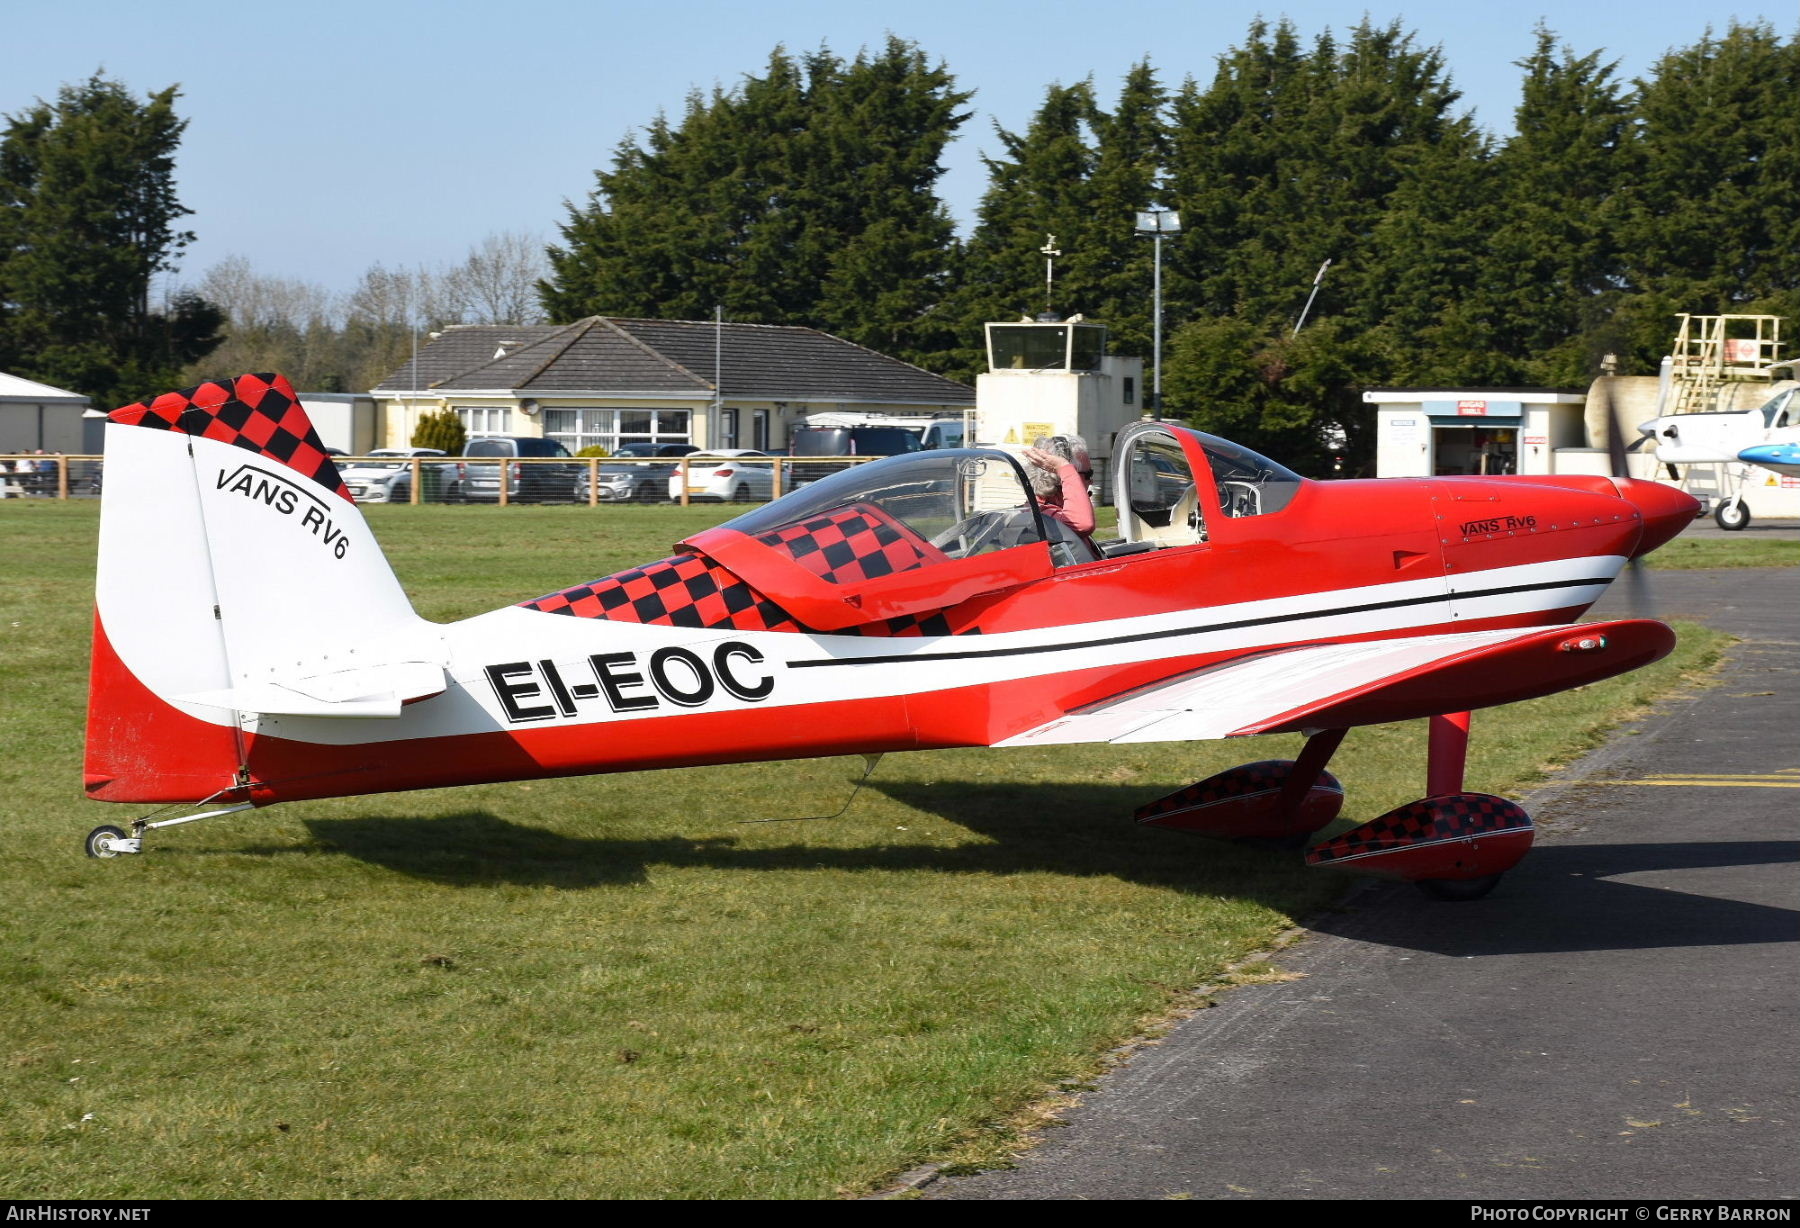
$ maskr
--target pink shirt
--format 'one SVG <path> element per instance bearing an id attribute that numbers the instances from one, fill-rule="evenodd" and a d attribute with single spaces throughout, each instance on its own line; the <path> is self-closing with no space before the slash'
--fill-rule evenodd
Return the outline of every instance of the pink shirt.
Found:
<path id="1" fill-rule="evenodd" d="M 1040 506 L 1044 514 L 1068 526 L 1084 538 L 1091 534 L 1096 524 L 1094 510 L 1083 478 L 1073 465 L 1058 466 L 1057 471 L 1061 481 L 1061 490 L 1057 495 L 1040 498 Z"/>

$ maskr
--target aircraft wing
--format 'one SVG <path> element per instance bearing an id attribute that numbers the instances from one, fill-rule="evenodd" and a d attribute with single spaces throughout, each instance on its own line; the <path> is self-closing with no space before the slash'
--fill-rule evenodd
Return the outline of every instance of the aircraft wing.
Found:
<path id="1" fill-rule="evenodd" d="M 1098 742 L 1122 743 L 1197 740 L 1389 722 L 1520 701 L 1579 686 L 1634 669 L 1666 655 L 1676 642 L 1669 627 L 1649 619 L 1307 645 L 1254 654 L 1102 700 L 996 743 L 1006 747 Z"/>

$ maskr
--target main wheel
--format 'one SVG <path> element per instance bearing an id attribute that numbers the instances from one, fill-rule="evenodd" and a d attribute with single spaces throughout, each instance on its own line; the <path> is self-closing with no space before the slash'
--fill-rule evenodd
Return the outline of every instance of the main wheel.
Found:
<path id="1" fill-rule="evenodd" d="M 124 831 L 114 826 L 105 825 L 94 828 L 86 837 L 85 848 L 87 856 L 94 858 L 115 858 L 121 853 L 112 845 L 112 841 L 125 839 Z"/>
<path id="2" fill-rule="evenodd" d="M 1417 880 L 1415 885 L 1430 898 L 1446 901 L 1471 901 L 1481 899 L 1490 893 L 1499 883 L 1504 874 L 1497 873 L 1470 879 L 1439 879 Z"/>
<path id="3" fill-rule="evenodd" d="M 1714 518 L 1721 530 L 1736 531 L 1746 528 L 1752 519 L 1746 503 L 1740 498 L 1721 501 L 1715 510 Z"/>

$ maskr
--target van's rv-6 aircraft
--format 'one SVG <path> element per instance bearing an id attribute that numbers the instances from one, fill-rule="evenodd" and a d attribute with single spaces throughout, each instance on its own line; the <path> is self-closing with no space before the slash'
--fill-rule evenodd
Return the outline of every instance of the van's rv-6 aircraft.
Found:
<path id="1" fill-rule="evenodd" d="M 185 813 L 95 829 L 86 848 L 100 858 L 140 852 L 146 830 L 281 802 L 475 783 L 772 759 L 954 747 L 1181 741 L 1295 731 L 1309 736 L 1297 761 L 1251 762 L 1139 808 L 1139 821 L 1220 836 L 1303 840 L 1336 817 L 1343 793 L 1325 766 L 1350 726 L 1429 718 L 1426 797 L 1309 848 L 1307 861 L 1414 881 L 1446 899 L 1480 896 L 1530 848 L 1533 823 L 1517 804 L 1462 788 L 1469 711 L 1587 684 L 1660 659 L 1675 639 L 1660 621 L 1574 622 L 1623 567 L 1676 535 L 1697 511 L 1692 497 L 1654 482 L 1581 476 L 1311 481 L 1232 443 L 1164 421 L 1138 421 L 1119 434 L 1113 460 L 1120 540 L 1094 547 L 1039 511 L 1017 462 L 999 450 L 939 450 L 899 456 L 846 470 L 681 542 L 673 556 L 446 626 L 416 615 L 288 384 L 278 376 L 240 376 L 114 411 L 108 421 L 86 764 L 86 793 L 97 800 L 178 807 Z"/>

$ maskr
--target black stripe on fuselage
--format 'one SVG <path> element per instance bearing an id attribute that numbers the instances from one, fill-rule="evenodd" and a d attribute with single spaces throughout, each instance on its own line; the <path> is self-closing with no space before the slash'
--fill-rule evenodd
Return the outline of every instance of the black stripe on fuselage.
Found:
<path id="1" fill-rule="evenodd" d="M 1476 599 L 1510 594 L 1610 584 L 1611 576 L 1544 582 L 1454 593 L 1444 593 L 1358 605 L 1285 614 L 1151 632 L 1036 646 L 962 650 L 942 652 L 820 659 L 788 662 L 790 669 L 972 659 L 1068 651 L 1332 617 L 1450 601 Z"/>

